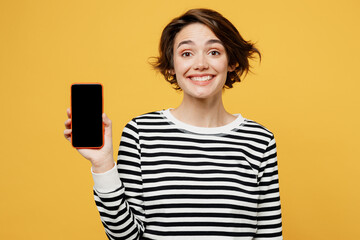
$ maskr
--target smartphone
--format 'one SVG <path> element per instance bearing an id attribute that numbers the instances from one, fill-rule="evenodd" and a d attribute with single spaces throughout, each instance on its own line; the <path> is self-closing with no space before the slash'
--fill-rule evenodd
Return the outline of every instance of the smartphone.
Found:
<path id="1" fill-rule="evenodd" d="M 72 134 L 71 138 L 73 147 L 78 148 L 101 148 L 104 144 L 104 128 L 102 119 L 103 107 L 103 86 L 99 83 L 76 83 L 71 85 L 71 122 Z"/>

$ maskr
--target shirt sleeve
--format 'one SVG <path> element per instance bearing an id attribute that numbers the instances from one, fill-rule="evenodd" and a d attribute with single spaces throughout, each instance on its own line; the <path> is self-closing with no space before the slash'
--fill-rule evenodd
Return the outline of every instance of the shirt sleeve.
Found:
<path id="1" fill-rule="evenodd" d="M 144 225 L 145 215 L 143 205 L 143 199 L 142 180 L 140 160 L 141 155 L 140 151 L 139 136 L 135 120 L 131 120 L 125 127 L 123 131 L 118 153 L 117 164 L 114 168 L 105 173 L 99 174 L 93 173 L 94 183 L 94 197 L 106 234 L 109 239 L 127 239 L 131 240 L 139 239 L 142 235 L 144 231 Z"/>
<path id="2" fill-rule="evenodd" d="M 279 189 L 278 169 L 276 145 L 274 137 L 272 137 L 265 151 L 260 167 L 258 176 L 258 180 L 260 195 L 258 205 L 258 227 L 257 232 L 255 238 L 257 240 L 272 240 L 283 239 L 282 234 L 282 226 L 281 209 Z"/>

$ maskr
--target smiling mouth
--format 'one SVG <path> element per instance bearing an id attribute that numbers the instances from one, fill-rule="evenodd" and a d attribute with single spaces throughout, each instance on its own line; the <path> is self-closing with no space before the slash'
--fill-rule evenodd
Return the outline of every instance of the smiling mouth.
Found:
<path id="1" fill-rule="evenodd" d="M 195 77 L 191 77 L 189 78 L 193 81 L 202 82 L 209 81 L 215 76 L 211 75 L 205 75 L 207 76 Z"/>

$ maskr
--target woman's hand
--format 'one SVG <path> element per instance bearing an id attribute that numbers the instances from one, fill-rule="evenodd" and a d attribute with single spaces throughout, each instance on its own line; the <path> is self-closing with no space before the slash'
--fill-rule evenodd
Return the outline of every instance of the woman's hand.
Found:
<path id="1" fill-rule="evenodd" d="M 90 161 L 92 165 L 92 169 L 94 173 L 102 173 L 107 171 L 114 167 L 113 151 L 112 140 L 112 125 L 111 121 L 104 112 L 102 116 L 103 120 L 105 133 L 104 134 L 104 146 L 100 149 L 77 149 L 78 152 L 84 157 Z M 68 119 L 65 122 L 65 126 L 64 135 L 67 140 L 71 143 L 71 136 L 72 132 L 71 125 L 71 112 L 68 107 L 67 112 Z"/>

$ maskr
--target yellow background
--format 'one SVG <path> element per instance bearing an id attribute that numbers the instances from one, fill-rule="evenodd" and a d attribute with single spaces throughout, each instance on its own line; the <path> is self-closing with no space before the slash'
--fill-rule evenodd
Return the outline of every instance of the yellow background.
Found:
<path id="1" fill-rule="evenodd" d="M 0 239 L 106 239 L 93 199 L 90 163 L 81 157 L 63 137 L 64 123 L 70 102 L 70 85 L 74 82 L 101 82 L 104 86 L 105 111 L 113 122 L 114 147 L 116 151 L 124 125 L 133 117 L 146 112 L 177 106 L 181 100 L 181 95 L 173 90 L 148 64 L 148 57 L 156 56 L 161 31 L 170 20 L 191 8 L 204 7 L 215 9 L 231 20 L 245 38 L 256 42 L 263 55 L 262 64 L 254 63 L 253 73 L 234 88 L 225 92 L 224 99 L 227 109 L 233 113 L 239 113 L 264 125 L 274 132 L 277 140 L 284 238 L 291 240 L 317 240 L 360 239 L 359 225 L 360 207 L 359 174 L 360 170 L 359 145 L 359 112 L 360 2 L 355 0 L 251 1 L 214 0 L 210 1 L 183 0 L 179 1 L 67 1 L 33 1 L 1 0 L 0 5 L 0 93 L 1 115 L 0 214 Z"/>

